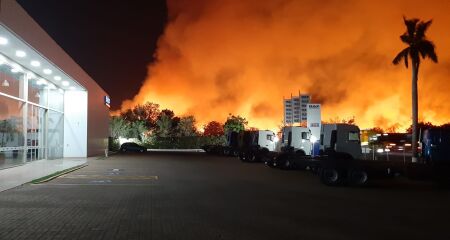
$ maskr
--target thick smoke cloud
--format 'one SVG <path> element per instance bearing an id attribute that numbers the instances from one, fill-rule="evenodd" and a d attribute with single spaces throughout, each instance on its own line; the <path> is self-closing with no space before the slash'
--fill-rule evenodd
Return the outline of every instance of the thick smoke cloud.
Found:
<path id="1" fill-rule="evenodd" d="M 282 99 L 298 92 L 311 94 L 313 102 L 323 103 L 323 120 L 339 118 L 344 119 L 355 117 L 357 123 L 363 128 L 375 126 L 387 127 L 398 126 L 403 130 L 410 124 L 411 86 L 411 71 L 403 66 L 393 66 L 391 62 L 394 56 L 405 47 L 398 38 L 405 31 L 402 16 L 434 20 L 427 36 L 435 42 L 440 63 L 436 64 L 426 61 L 422 63 L 419 77 L 420 119 L 437 123 L 450 122 L 450 82 L 448 78 L 450 71 L 450 13 L 450 1 L 404 1 L 278 0 L 265 1 L 253 0 L 168 0 L 169 20 L 164 33 L 159 40 L 155 63 L 149 66 L 147 78 L 135 99 L 123 102 L 123 109 L 148 101 L 159 103 L 165 108 L 173 109 L 177 114 L 194 114 L 201 124 L 211 120 L 224 121 L 229 113 L 246 116 L 251 126 L 274 129 L 280 124 L 283 114 Z"/>

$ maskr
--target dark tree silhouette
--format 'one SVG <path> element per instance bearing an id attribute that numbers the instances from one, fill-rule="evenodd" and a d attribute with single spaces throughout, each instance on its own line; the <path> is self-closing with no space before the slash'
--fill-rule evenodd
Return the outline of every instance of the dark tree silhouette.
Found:
<path id="1" fill-rule="evenodd" d="M 146 103 L 142 105 L 138 105 L 131 109 L 126 110 L 125 112 L 121 112 L 121 117 L 125 120 L 129 122 L 144 121 L 145 125 L 148 129 L 155 129 L 157 125 L 156 124 L 157 119 L 160 114 L 159 105 L 150 102 L 146 102 Z"/>
<path id="2" fill-rule="evenodd" d="M 220 136 L 224 134 L 224 132 L 223 125 L 220 123 L 216 121 L 212 121 L 210 122 L 204 126 L 204 131 L 203 135 L 206 136 Z"/>
<path id="3" fill-rule="evenodd" d="M 434 44 L 426 38 L 425 33 L 431 24 L 431 20 L 424 22 L 417 19 L 406 19 L 404 16 L 404 22 L 407 29 L 405 33 L 400 36 L 402 42 L 409 46 L 404 49 L 394 58 L 393 63 L 395 65 L 399 64 L 403 60 L 406 67 L 408 68 L 408 59 L 411 58 L 412 72 L 412 142 L 412 162 L 417 162 L 417 143 L 418 107 L 418 92 L 417 85 L 419 68 L 421 59 L 429 58 L 434 62 L 438 62 Z"/>

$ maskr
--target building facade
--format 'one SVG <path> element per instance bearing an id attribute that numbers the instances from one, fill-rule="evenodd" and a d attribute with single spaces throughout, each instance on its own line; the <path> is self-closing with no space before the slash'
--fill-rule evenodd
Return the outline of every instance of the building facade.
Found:
<path id="1" fill-rule="evenodd" d="M 306 122 L 307 118 L 307 104 L 309 104 L 311 99 L 310 100 L 310 95 L 300 94 L 297 96 L 292 96 L 291 94 L 291 98 L 287 99 L 283 99 L 284 111 L 284 125 L 292 125 L 296 123 L 302 123 Z"/>
<path id="2" fill-rule="evenodd" d="M 109 108 L 105 105 L 105 97 L 109 98 L 108 94 L 68 55 L 53 40 L 26 12 L 16 1 L 0 1 L 0 169 L 44 159 L 50 160 L 55 159 L 78 157 L 85 157 L 103 154 L 107 148 L 109 112 Z"/>

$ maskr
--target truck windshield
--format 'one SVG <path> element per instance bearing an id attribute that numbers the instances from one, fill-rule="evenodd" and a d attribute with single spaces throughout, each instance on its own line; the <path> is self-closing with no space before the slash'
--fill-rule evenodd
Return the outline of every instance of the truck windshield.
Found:
<path id="1" fill-rule="evenodd" d="M 301 138 L 304 140 L 309 140 L 310 136 L 309 137 L 309 133 L 305 132 L 302 132 Z"/>
<path id="2" fill-rule="evenodd" d="M 348 136 L 348 140 L 351 141 L 359 141 L 359 133 L 354 131 L 350 131 Z"/>

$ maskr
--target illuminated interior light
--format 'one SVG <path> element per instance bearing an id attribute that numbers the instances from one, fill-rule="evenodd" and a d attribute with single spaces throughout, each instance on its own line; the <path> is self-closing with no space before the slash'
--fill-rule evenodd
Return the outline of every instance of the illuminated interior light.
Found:
<path id="1" fill-rule="evenodd" d="M 43 72 L 43 73 L 48 75 L 52 74 L 52 70 L 48 69 L 44 69 Z"/>
<path id="2" fill-rule="evenodd" d="M 7 42 L 9 42 L 7 38 L 3 37 L 0 37 L 0 45 L 5 45 L 9 43 Z"/>
<path id="3" fill-rule="evenodd" d="M 63 80 L 62 85 L 66 87 L 70 86 L 70 83 L 68 81 L 64 81 Z"/>
<path id="4" fill-rule="evenodd" d="M 2 87 L 9 87 L 10 86 L 9 82 L 5 79 L 2 83 Z"/>
<path id="5" fill-rule="evenodd" d="M 60 76 L 56 76 L 55 75 L 54 80 L 59 81 L 61 80 L 61 77 Z"/>
<path id="6" fill-rule="evenodd" d="M 22 57 L 20 58 L 25 57 L 26 57 L 27 54 L 25 52 L 21 50 L 17 50 L 15 54 L 17 57 Z"/>
<path id="7" fill-rule="evenodd" d="M 40 67 L 41 65 L 42 64 L 38 61 L 34 60 L 29 63 L 34 67 Z"/>

